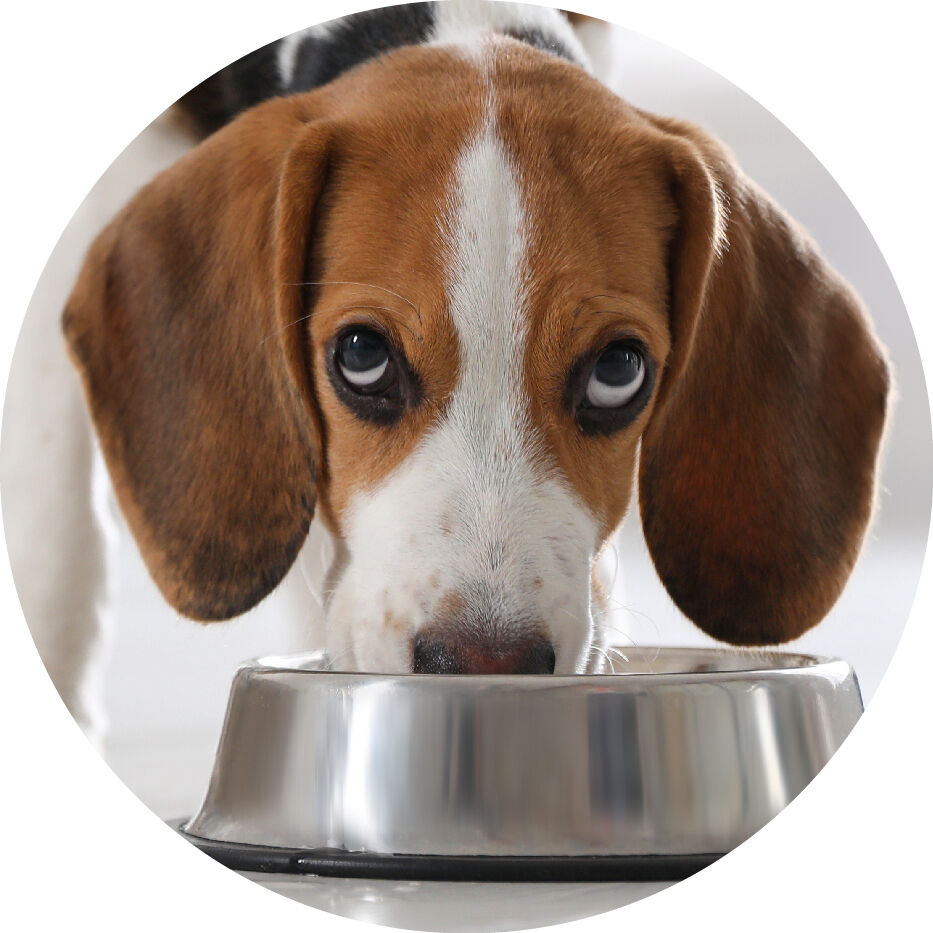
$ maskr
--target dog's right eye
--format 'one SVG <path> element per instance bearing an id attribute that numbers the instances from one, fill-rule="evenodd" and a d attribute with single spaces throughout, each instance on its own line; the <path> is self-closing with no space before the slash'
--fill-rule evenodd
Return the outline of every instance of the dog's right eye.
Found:
<path id="1" fill-rule="evenodd" d="M 382 425 L 394 424 L 401 418 L 406 410 L 415 407 L 422 398 L 421 384 L 417 374 L 409 364 L 402 349 L 377 328 L 353 324 L 333 337 L 325 349 L 325 363 L 329 380 L 338 399 L 360 419 Z"/>
<path id="2" fill-rule="evenodd" d="M 350 388 L 362 394 L 373 394 L 385 392 L 391 385 L 395 377 L 392 357 L 388 346 L 384 338 L 374 330 L 367 328 L 354 328 L 339 337 L 336 348 L 336 361 L 341 375 Z"/>

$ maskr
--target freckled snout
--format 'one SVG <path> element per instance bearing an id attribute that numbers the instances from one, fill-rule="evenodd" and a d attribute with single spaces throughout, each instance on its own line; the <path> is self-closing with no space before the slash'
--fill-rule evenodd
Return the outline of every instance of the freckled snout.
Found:
<path id="1" fill-rule="evenodd" d="M 454 625 L 420 632 L 413 640 L 413 672 L 436 674 L 553 674 L 555 667 L 555 653 L 552 644 L 543 635 L 536 633 L 510 635 L 507 640 L 491 636 L 459 633 Z"/>

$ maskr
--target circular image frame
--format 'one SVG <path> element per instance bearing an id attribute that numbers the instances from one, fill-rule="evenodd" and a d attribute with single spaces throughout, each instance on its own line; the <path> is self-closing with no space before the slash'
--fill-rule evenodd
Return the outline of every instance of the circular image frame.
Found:
<path id="1" fill-rule="evenodd" d="M 929 436 L 928 408 L 924 392 L 921 397 L 919 406 L 915 409 L 913 403 L 915 397 L 914 390 L 918 384 L 922 389 L 922 372 L 919 368 L 919 355 L 914 362 L 892 352 L 897 373 L 900 390 L 900 400 L 895 417 L 895 422 L 888 440 L 888 457 L 886 468 L 892 463 L 892 450 L 897 451 L 897 457 L 893 460 L 894 466 L 893 479 L 884 484 L 891 490 L 887 497 L 882 492 L 882 509 L 880 517 L 873 529 L 873 536 L 868 545 L 870 553 L 886 546 L 889 516 L 892 525 L 902 520 L 909 525 L 913 523 L 917 528 L 916 540 L 921 540 L 926 536 L 925 514 L 928 513 L 929 491 L 925 500 L 911 498 L 907 493 L 911 488 L 913 470 L 920 474 L 929 461 L 929 449 L 921 450 L 919 455 L 902 453 L 906 448 L 900 446 L 901 439 L 898 433 L 898 425 L 909 425 L 904 433 L 920 439 Z M 879 302 L 891 308 L 890 291 L 886 291 L 883 284 L 859 284 L 859 280 L 866 276 L 866 268 L 859 262 L 854 263 L 848 270 L 844 267 L 849 260 L 841 259 L 837 256 L 830 256 L 843 272 L 854 281 L 868 301 L 869 307 L 874 303 L 869 294 L 880 295 Z M 860 671 L 866 694 L 866 699 L 870 698 L 898 639 L 894 637 L 882 640 L 885 647 L 880 651 L 877 643 L 870 649 L 877 661 L 874 665 L 869 664 L 867 673 Z M 841 621 L 837 624 L 842 624 L 851 617 L 851 613 L 861 608 L 858 604 L 862 601 L 856 598 L 854 603 L 846 603 L 845 595 L 833 614 L 820 628 L 820 637 L 832 642 L 834 636 L 831 630 L 838 617 Z M 923 554 L 922 544 L 919 551 L 913 551 L 911 569 L 904 571 L 900 579 L 907 577 L 914 579 L 918 576 Z M 805 208 L 796 211 L 792 205 L 788 205 L 791 211 L 813 230 L 821 241 L 824 249 L 828 249 L 818 230 L 819 221 L 807 221 Z M 766 188 L 770 184 L 762 176 L 763 172 L 757 172 L 740 153 L 740 159 L 752 175 L 762 181 Z M 913 587 L 908 586 L 902 617 L 905 619 L 913 593 Z M 876 319 L 879 331 L 887 344 L 891 346 L 892 338 L 885 336 L 885 327 Z M 909 332 L 909 322 L 898 298 L 894 303 L 906 323 Z M 779 179 L 769 186 L 777 195 L 779 201 L 782 197 L 776 190 L 782 184 Z M 711 119 L 691 115 L 691 119 L 705 122 L 708 126 Z M 658 613 L 652 609 L 650 613 L 655 622 L 660 625 Z M 900 607 L 890 611 L 890 615 L 899 617 Z M 640 631 L 634 637 L 642 641 L 645 631 Z M 793 200 L 793 193 L 784 197 L 784 203 Z M 864 565 L 864 558 L 856 573 L 862 572 Z M 919 370 L 921 382 L 916 383 L 916 373 Z M 635 102 L 649 106 L 643 98 Z M 863 242 L 853 253 L 859 255 L 858 250 L 864 246 Z M 804 646 L 798 644 L 794 647 L 805 647 L 811 649 L 810 643 Z M 831 653 L 851 653 L 831 649 Z M 739 149 L 734 140 L 729 140 L 733 147 Z M 763 138 L 769 138 L 769 131 L 765 131 Z M 905 465 L 910 465 L 910 470 L 905 469 Z M 905 401 L 907 414 L 901 415 L 905 410 Z M 890 651 L 885 655 L 889 643 Z M 623 542 L 623 549 L 629 542 Z M 652 109 L 663 109 L 656 106 Z M 629 558 L 625 566 L 629 566 Z M 922 421 L 925 414 L 926 422 Z M 911 420 L 916 414 L 916 420 Z M 905 501 L 910 504 L 902 505 Z M 630 559 L 637 560 L 637 556 Z"/>

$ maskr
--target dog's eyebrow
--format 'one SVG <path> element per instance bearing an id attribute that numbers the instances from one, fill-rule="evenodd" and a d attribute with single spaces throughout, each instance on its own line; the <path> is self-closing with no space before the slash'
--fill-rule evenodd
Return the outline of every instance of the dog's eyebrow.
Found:
<path id="1" fill-rule="evenodd" d="M 638 301 L 621 294 L 594 294 L 585 298 L 576 306 L 571 315 L 575 325 L 571 328 L 571 335 L 582 325 L 577 321 L 578 316 L 585 308 L 588 303 L 596 299 L 608 299 L 625 303 L 630 303 L 636 307 L 640 304 Z M 597 308 L 591 310 L 590 314 L 610 314 L 625 318 L 629 317 L 625 312 L 617 309 L 609 308 Z"/>
<path id="2" fill-rule="evenodd" d="M 382 286 L 372 283 L 344 280 L 322 280 L 318 281 L 284 282 L 283 285 L 294 287 L 308 286 L 349 285 L 360 287 L 376 289 L 397 298 L 410 306 L 418 318 L 419 325 L 423 325 L 421 314 L 416 305 L 403 295 Z M 313 312 L 301 316 L 289 322 L 261 339 L 260 346 L 272 337 L 281 334 L 284 330 L 308 320 L 312 317 Z M 354 304 L 334 310 L 366 309 L 386 311 L 399 319 L 401 316 L 399 310 L 380 305 L 364 305 Z M 404 321 L 399 321 L 402 327 L 408 330 L 414 340 L 421 342 L 423 338 L 419 337 Z"/>
<path id="3" fill-rule="evenodd" d="M 398 318 L 402 318 L 399 310 L 379 305 L 370 305 L 352 304 L 332 309 L 334 311 L 357 310 L 381 310 L 389 313 Z M 313 316 L 314 312 L 303 315 L 291 321 L 267 335 L 260 340 L 260 346 L 272 337 L 281 334 L 284 330 L 308 320 Z M 398 320 L 399 325 L 409 332 L 413 340 L 419 343 L 423 342 L 423 337 L 418 335 L 404 320 Z"/>
<path id="4" fill-rule="evenodd" d="M 418 317 L 420 323 L 421 319 L 420 313 L 416 305 L 407 298 L 396 292 L 384 287 L 371 283 L 365 283 L 353 281 L 321 280 L 323 281 L 311 281 L 287 283 L 282 284 L 297 286 L 316 286 L 339 285 L 350 285 L 368 288 L 373 288 L 382 291 L 407 303 L 415 312 Z"/>
<path id="5" fill-rule="evenodd" d="M 409 332 L 413 340 L 419 342 L 423 342 L 423 337 L 416 334 L 414 330 L 404 321 L 402 313 L 395 309 L 381 305 L 375 305 L 351 303 L 352 304 L 326 309 L 333 313 L 344 311 L 365 310 L 379 310 L 387 312 L 397 318 L 399 325 Z"/>
<path id="6" fill-rule="evenodd" d="M 618 293 L 604 293 L 588 295 L 579 302 L 573 312 L 574 316 L 582 310 L 586 304 L 596 299 L 606 299 L 623 302 L 629 302 L 633 304 L 639 304 L 638 299 L 619 291 Z M 604 310 L 608 311 L 612 309 L 597 309 L 597 312 Z"/>

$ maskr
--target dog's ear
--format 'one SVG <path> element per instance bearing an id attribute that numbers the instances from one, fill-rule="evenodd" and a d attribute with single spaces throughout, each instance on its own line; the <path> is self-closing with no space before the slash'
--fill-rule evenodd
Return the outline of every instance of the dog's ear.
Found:
<path id="1" fill-rule="evenodd" d="M 876 461 L 883 430 L 889 387 L 888 367 L 856 295 L 820 256 L 810 238 L 740 171 L 722 146 L 692 126 L 652 118 L 668 163 L 679 220 L 671 251 L 670 325 L 673 343 L 654 414 L 641 442 L 640 505 L 646 539 L 659 575 L 679 608 L 712 637 L 738 644 L 770 644 L 793 639 L 818 622 L 835 602 L 855 562 L 873 508 Z"/>
<path id="2" fill-rule="evenodd" d="M 302 297 L 313 210 L 325 172 L 327 133 L 302 98 L 285 98 L 259 106 L 208 139 L 144 188 L 93 243 L 64 313 L 63 324 L 71 354 L 78 367 L 117 496 L 153 578 L 169 602 L 182 613 L 204 621 L 231 617 L 252 607 L 276 585 L 292 563 L 306 535 L 313 512 L 319 429 L 307 365 Z"/>

